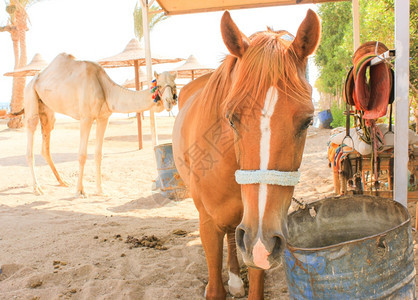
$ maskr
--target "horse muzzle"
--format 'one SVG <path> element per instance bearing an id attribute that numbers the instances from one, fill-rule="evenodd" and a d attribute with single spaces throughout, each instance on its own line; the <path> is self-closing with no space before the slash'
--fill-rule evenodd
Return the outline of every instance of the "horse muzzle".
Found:
<path id="1" fill-rule="evenodd" d="M 240 250 L 245 264 L 250 267 L 267 270 L 281 262 L 281 255 L 286 244 L 286 240 L 284 236 L 281 232 L 278 232 L 269 236 L 259 236 L 253 237 L 251 230 L 241 223 L 236 230 L 236 240 L 238 249 Z"/>
<path id="2" fill-rule="evenodd" d="M 258 201 L 258 215 L 255 214 L 256 210 L 248 211 L 244 211 L 244 216 L 243 220 L 236 230 L 236 239 L 237 245 L 241 252 L 245 263 L 249 266 L 264 269 L 269 269 L 274 265 L 280 262 L 282 253 L 286 244 L 287 230 L 287 205 L 284 209 L 285 204 L 276 206 L 267 206 L 268 201 L 275 200 L 275 196 L 282 194 L 282 200 L 290 199 L 293 193 L 293 189 L 288 189 L 298 183 L 300 176 L 300 171 L 257 170 L 237 170 L 234 177 L 239 185 L 253 185 L 243 188 L 242 193 L 243 201 L 247 202 L 246 208 L 256 206 L 255 202 L 248 204 L 252 201 Z M 280 189 L 274 188 L 274 193 L 270 195 L 267 188 L 272 185 L 276 186 L 289 187 L 284 189 Z"/>

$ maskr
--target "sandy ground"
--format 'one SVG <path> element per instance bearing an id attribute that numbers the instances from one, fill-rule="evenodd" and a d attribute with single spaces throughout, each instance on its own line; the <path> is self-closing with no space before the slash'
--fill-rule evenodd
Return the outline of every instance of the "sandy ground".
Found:
<path id="1" fill-rule="evenodd" d="M 158 176 L 149 133 L 149 119 L 144 120 L 144 150 L 137 151 L 136 118 L 124 119 L 111 119 L 105 138 L 102 168 L 105 196 L 95 196 L 94 138 L 95 128 L 91 133 L 84 182 L 88 198 L 74 198 L 78 171 L 78 160 L 79 126 L 76 120 L 59 119 L 52 134 L 51 151 L 58 170 L 71 187 L 60 187 L 41 154 L 41 136 L 39 128 L 36 133 L 35 148 L 36 172 L 45 195 L 37 196 L 33 195 L 30 173 L 25 161 L 26 135 L 24 130 L 9 130 L 5 121 L 0 121 L 0 267 L 0 299 L 202 299 L 208 276 L 205 259 L 198 232 L 198 215 L 191 199 L 171 202 L 152 191 L 152 181 Z M 328 167 L 326 153 L 329 130 L 310 128 L 301 168 L 302 176 L 294 197 L 310 202 L 333 194 L 332 172 Z M 267 272 L 265 299 L 289 299 L 283 268 L 279 266 Z M 128 236 L 139 238 L 155 235 L 166 250 L 143 247 L 135 247 L 130 243 L 126 243 Z M 159 143 L 170 142 L 173 118 L 158 118 Z M 224 269 L 224 279 L 226 285 L 227 273 Z M 415 202 L 409 211 L 414 212 Z"/>

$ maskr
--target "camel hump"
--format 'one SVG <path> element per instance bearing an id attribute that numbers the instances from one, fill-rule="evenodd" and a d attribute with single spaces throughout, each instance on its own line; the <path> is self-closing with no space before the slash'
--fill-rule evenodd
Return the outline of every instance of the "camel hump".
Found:
<path id="1" fill-rule="evenodd" d="M 72 60 L 76 60 L 76 57 L 74 55 L 64 52 L 60 53 L 57 57 L 62 57 L 66 59 Z"/>
<path id="2" fill-rule="evenodd" d="M 59 62 L 66 61 L 75 61 L 76 59 L 76 57 L 74 55 L 63 52 L 59 54 L 51 61 L 50 65 L 56 64 L 57 61 L 61 61 Z"/>

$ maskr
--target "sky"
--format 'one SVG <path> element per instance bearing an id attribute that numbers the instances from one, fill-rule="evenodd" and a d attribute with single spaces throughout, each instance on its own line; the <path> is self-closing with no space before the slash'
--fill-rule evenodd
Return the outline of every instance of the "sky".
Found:
<path id="1" fill-rule="evenodd" d="M 63 52 L 73 54 L 77 59 L 94 61 L 120 53 L 134 36 L 133 13 L 137 0 L 44 0 L 30 6 L 27 10 L 30 21 L 27 33 L 27 42 L 28 64 L 37 52 L 48 62 L 52 61 L 54 57 Z M 156 25 L 151 34 L 151 52 L 173 57 L 187 58 L 191 53 L 198 59 L 200 63 L 215 67 L 228 52 L 223 43 L 220 31 L 220 23 L 222 12 L 212 12 L 173 16 Z M 284 29 L 295 35 L 300 24 L 309 8 L 316 10 L 316 6 L 312 4 L 236 10 L 231 10 L 231 16 L 242 32 L 248 36 L 257 31 L 265 30 L 268 25 L 276 30 Z M 2 75 L 14 69 L 14 59 L 12 43 L 9 32 L 0 32 L 0 102 L 10 102 L 12 87 L 12 78 Z M 131 68 L 105 69 L 115 82 L 121 84 L 127 79 L 132 79 L 135 71 Z M 0 26 L 4 26 L 8 20 L 5 11 L 5 1 L 0 1 Z M 153 70 L 160 72 L 171 69 L 183 63 L 169 64 L 153 66 Z M 32 78 L 28 76 L 27 83 Z"/>

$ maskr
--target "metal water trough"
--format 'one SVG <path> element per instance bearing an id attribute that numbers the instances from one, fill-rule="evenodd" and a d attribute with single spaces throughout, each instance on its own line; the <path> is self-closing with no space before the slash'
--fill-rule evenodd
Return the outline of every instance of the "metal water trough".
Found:
<path id="1" fill-rule="evenodd" d="M 157 187 L 161 190 L 161 194 L 165 197 L 170 199 L 179 200 L 187 198 L 188 194 L 187 189 L 184 182 L 181 178 L 176 168 L 173 155 L 172 146 L 171 142 L 165 144 L 161 144 L 154 147 L 155 155 L 157 163 L 158 177 L 156 180 Z"/>
<path id="2" fill-rule="evenodd" d="M 291 299 L 415 299 L 415 274 L 413 240 L 411 230 L 410 217 L 407 210 L 400 204 L 389 199 L 363 195 L 328 198 L 312 203 L 305 209 L 294 212 L 289 215 L 288 221 L 289 235 L 288 244 L 284 254 L 285 270 Z"/>

